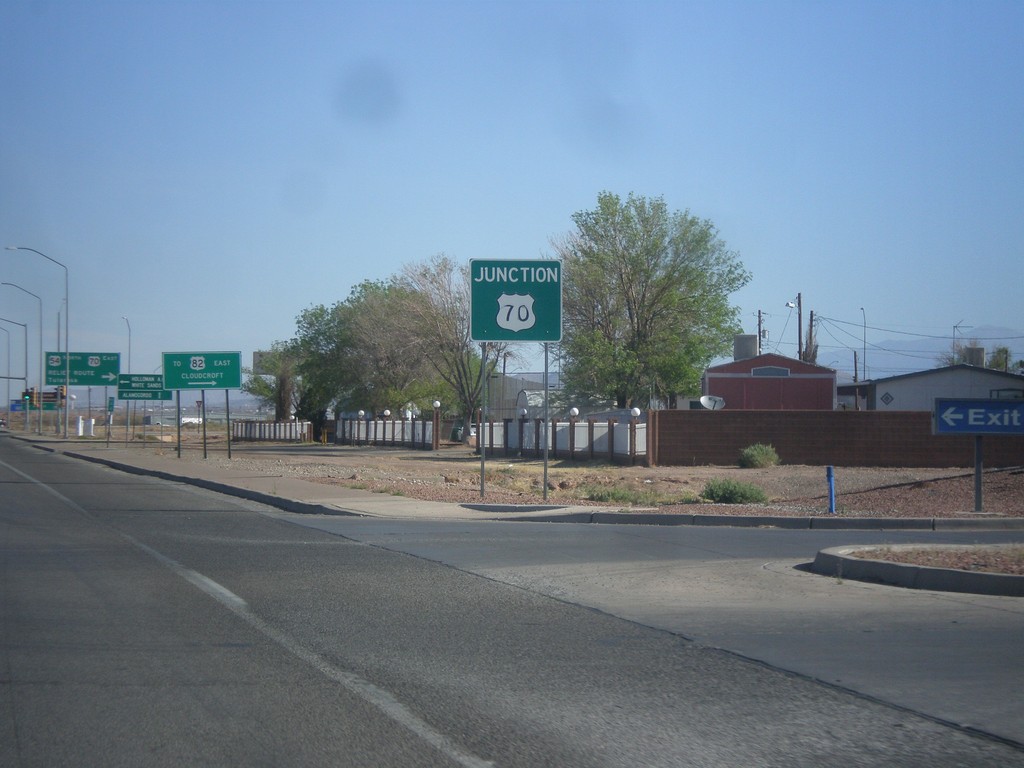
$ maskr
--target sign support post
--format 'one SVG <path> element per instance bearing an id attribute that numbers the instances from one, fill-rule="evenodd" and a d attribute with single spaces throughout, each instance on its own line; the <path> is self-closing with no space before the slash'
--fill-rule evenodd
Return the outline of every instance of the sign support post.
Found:
<path id="1" fill-rule="evenodd" d="M 176 390 L 176 414 L 177 436 L 177 458 L 181 459 L 181 390 Z"/>
<path id="2" fill-rule="evenodd" d="M 481 343 L 481 403 L 480 418 L 477 429 L 477 445 L 480 452 L 480 496 L 483 500 L 485 493 L 485 460 L 486 451 L 484 435 L 487 413 L 487 380 L 488 382 L 486 343 Z"/>
<path id="3" fill-rule="evenodd" d="M 975 513 L 981 513 L 983 510 L 983 492 L 982 487 L 983 465 L 983 436 L 979 434 L 975 436 L 975 460 L 974 481 L 975 485 L 974 502 L 974 509 Z"/>
<path id="4" fill-rule="evenodd" d="M 983 510 L 983 498 L 982 483 L 984 456 L 983 435 L 1024 435 L 1024 402 L 1017 400 L 979 399 L 958 399 L 936 398 L 933 413 L 932 434 L 963 435 L 974 435 L 975 467 L 974 471 L 975 493 L 974 512 L 980 514 Z"/>

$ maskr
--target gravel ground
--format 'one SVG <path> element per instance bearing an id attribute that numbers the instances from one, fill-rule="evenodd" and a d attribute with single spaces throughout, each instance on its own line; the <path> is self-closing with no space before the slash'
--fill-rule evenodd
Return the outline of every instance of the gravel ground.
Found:
<path id="1" fill-rule="evenodd" d="M 463 446 L 445 447 L 435 452 L 389 449 L 314 446 L 297 450 L 295 446 L 282 447 L 280 452 L 238 443 L 230 467 L 302 477 L 314 482 L 351 487 L 427 500 L 461 503 L 533 504 L 546 503 L 593 505 L 669 513 L 815 515 L 828 514 L 828 491 L 824 467 L 785 465 L 762 469 L 716 466 L 662 467 L 622 466 L 601 462 L 550 461 L 547 473 L 548 499 L 544 499 L 544 462 L 490 457 L 485 464 L 484 497 L 480 492 L 481 465 L 479 457 Z M 836 514 L 861 517 L 974 517 L 974 469 L 836 467 Z M 1003 470 L 989 470 L 983 475 L 983 515 L 1024 517 L 1024 466 Z M 699 495 L 710 480 L 728 479 L 755 485 L 767 494 L 768 503 L 755 505 L 727 505 L 702 502 Z"/>
<path id="2" fill-rule="evenodd" d="M 1024 576 L 1024 546 L 1013 545 L 993 546 L 932 547 L 909 549 L 898 549 L 886 548 L 857 550 L 851 553 L 854 557 L 922 566 L 991 573 L 998 573 Z"/>

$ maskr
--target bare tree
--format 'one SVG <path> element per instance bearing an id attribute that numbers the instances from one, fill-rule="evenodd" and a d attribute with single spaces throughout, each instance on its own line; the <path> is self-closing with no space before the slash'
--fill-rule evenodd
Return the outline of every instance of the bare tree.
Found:
<path id="1" fill-rule="evenodd" d="M 405 266 L 399 282 L 407 291 L 403 314 L 409 321 L 410 332 L 422 345 L 434 370 L 451 389 L 458 401 L 457 406 L 467 424 L 471 422 L 474 414 L 481 405 L 483 376 L 492 373 L 508 345 L 502 343 L 489 343 L 486 348 L 487 370 L 483 368 L 481 356 L 470 339 L 470 293 L 468 264 L 460 265 L 444 254 L 438 254 L 426 262 Z"/>

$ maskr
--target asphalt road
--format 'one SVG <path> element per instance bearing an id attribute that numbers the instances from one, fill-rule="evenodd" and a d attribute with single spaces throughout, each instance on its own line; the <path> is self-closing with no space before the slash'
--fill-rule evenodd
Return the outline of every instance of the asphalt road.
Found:
<path id="1" fill-rule="evenodd" d="M 648 577 L 682 548 L 622 529 L 641 557 L 622 558 L 622 541 L 584 547 L 591 528 L 570 527 L 582 544 L 571 547 L 554 525 L 364 523 L 285 515 L 209 492 L 81 463 L 0 438 L 0 640 L 3 650 L 0 692 L 0 764 L 5 766 L 64 765 L 614 766 L 927 765 L 1024 765 L 1022 748 L 714 648 L 609 609 Z M 673 602 L 660 610 L 691 614 L 711 627 L 715 611 Z M 726 602 L 727 589 L 710 584 L 688 599 Z M 651 588 L 636 613 L 652 612 L 667 593 Z M 733 556 L 707 543 L 704 558 L 734 563 Z M 819 579 L 779 564 L 780 579 Z M 298 520 L 318 526 L 348 525 L 335 533 L 294 523 Z M 578 598 L 588 592 L 603 599 L 590 607 Z"/>

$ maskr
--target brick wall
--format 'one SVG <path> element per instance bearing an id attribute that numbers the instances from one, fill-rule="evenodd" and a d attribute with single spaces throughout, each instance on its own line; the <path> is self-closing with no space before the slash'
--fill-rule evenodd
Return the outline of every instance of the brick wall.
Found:
<path id="1" fill-rule="evenodd" d="M 735 464 L 742 449 L 756 443 L 772 444 L 784 464 L 852 466 L 970 467 L 974 465 L 974 436 L 931 435 L 931 414 L 925 412 L 836 411 L 726 411 L 653 411 L 649 413 L 648 452 L 650 463 L 665 466 L 712 464 L 727 465 Z M 1024 466 L 1024 436 L 1003 437 L 987 436 L 983 439 L 985 467 Z"/>

